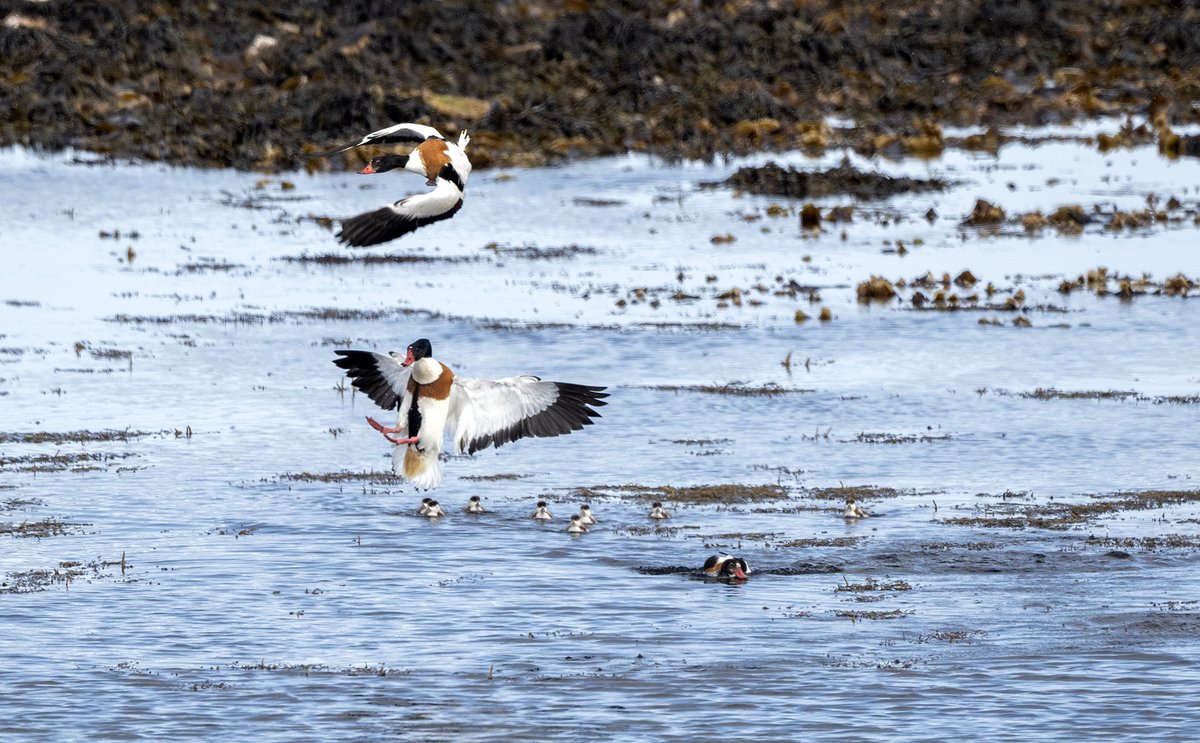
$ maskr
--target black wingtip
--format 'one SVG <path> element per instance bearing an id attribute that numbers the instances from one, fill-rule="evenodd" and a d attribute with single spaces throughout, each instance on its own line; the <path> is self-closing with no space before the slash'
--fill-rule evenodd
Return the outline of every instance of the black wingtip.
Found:
<path id="1" fill-rule="evenodd" d="M 408 234 L 424 226 L 453 217 L 462 207 L 462 198 L 452 208 L 443 213 L 428 217 L 405 217 L 389 207 L 383 207 L 342 221 L 342 227 L 336 237 L 342 243 L 350 247 L 367 247 L 390 241 Z"/>
<path id="2" fill-rule="evenodd" d="M 311 157 L 318 158 L 326 158 L 349 150 L 355 147 L 358 143 L 345 145 L 331 150 L 311 155 Z"/>

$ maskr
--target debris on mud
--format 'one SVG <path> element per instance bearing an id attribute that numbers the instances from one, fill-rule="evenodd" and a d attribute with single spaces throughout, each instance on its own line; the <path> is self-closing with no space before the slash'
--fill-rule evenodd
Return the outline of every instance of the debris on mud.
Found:
<path id="1" fill-rule="evenodd" d="M 814 487 L 804 488 L 799 491 L 802 496 L 821 500 L 844 501 L 852 498 L 857 501 L 878 498 L 892 498 L 915 494 L 914 491 L 904 491 L 888 487 L 872 486 L 847 486 L 841 485 L 836 487 Z"/>
<path id="2" fill-rule="evenodd" d="M 69 523 L 53 518 L 46 518 L 35 521 L 25 521 L 18 523 L 0 523 L 0 536 L 23 537 L 29 537 L 39 539 L 63 535 L 67 533 L 68 528 L 87 526 L 89 524 Z"/>
<path id="3" fill-rule="evenodd" d="M 810 538 L 796 539 L 773 543 L 772 546 L 776 548 L 794 548 L 853 547 L 867 540 L 867 536 L 852 536 L 848 537 Z"/>
<path id="4" fill-rule="evenodd" d="M 860 302 L 880 301 L 885 303 L 897 295 L 893 283 L 882 277 L 873 275 L 866 281 L 858 284 L 856 288 L 857 297 Z"/>
<path id="5" fill-rule="evenodd" d="M 840 618 L 851 619 L 852 621 L 869 620 L 878 620 L 899 618 L 913 614 L 913 610 L 894 609 L 885 611 L 863 611 L 841 610 L 836 611 L 834 615 Z"/>
<path id="6" fill-rule="evenodd" d="M 750 387 L 735 383 L 723 385 L 657 385 L 644 387 L 644 389 L 677 393 L 682 392 L 743 397 L 774 397 L 786 395 L 813 393 L 814 389 L 792 388 L 785 388 L 774 384 L 770 384 L 758 387 Z"/>
<path id="7" fill-rule="evenodd" d="M 329 473 L 311 473 L 307 472 L 295 473 L 287 473 L 280 475 L 279 479 L 285 481 L 334 483 L 341 482 L 357 482 L 387 484 L 398 484 L 404 482 L 404 478 L 389 472 L 382 472 L 367 471 L 359 472 L 342 471 Z"/>
<path id="8" fill-rule="evenodd" d="M 70 561 L 60 562 L 56 567 L 49 569 L 39 569 L 7 573 L 0 581 L 0 594 L 23 594 L 46 590 L 56 585 L 61 585 L 69 591 L 71 582 L 79 580 L 92 581 L 113 576 L 112 568 L 118 568 L 123 576 L 133 565 L 126 562 L 122 554 L 122 559 L 117 561 L 98 560 L 85 563 Z"/>
<path id="9" fill-rule="evenodd" d="M 1200 205 L 1194 202 L 1185 205 L 1173 197 L 1160 208 L 1153 194 L 1147 198 L 1151 205 L 1144 209 L 1124 210 L 1105 204 L 1095 204 L 1087 208 L 1079 204 L 1060 205 L 1044 213 L 1041 209 L 1012 215 L 1007 214 L 1004 209 L 983 199 L 977 200 L 972 212 L 963 219 L 960 226 L 980 228 L 980 234 L 996 236 L 1022 236 L 1035 237 L 1051 227 L 1060 235 L 1073 236 L 1083 234 L 1086 230 L 1109 233 L 1130 230 L 1142 230 L 1158 225 L 1170 227 L 1194 226 L 1200 218 Z"/>
<path id="10" fill-rule="evenodd" d="M 381 265 L 443 263 L 449 264 L 475 262 L 482 259 L 478 256 L 447 256 L 393 253 L 389 254 L 349 254 L 331 253 L 309 254 L 305 253 L 297 256 L 285 256 L 275 259 L 283 262 L 332 266 L 345 265 Z"/>
<path id="11" fill-rule="evenodd" d="M 1070 503 L 1054 501 L 1033 504 L 1001 502 L 975 508 L 982 515 L 966 517 L 954 517 L 942 519 L 942 523 L 966 526 L 1021 529 L 1036 528 L 1059 531 L 1094 522 L 1103 517 L 1128 511 L 1149 510 L 1188 503 L 1200 503 L 1200 491 L 1170 491 L 1155 490 L 1124 492 L 1093 497 L 1091 501 L 1080 503 Z"/>
<path id="12" fill-rule="evenodd" d="M 667 485 L 657 486 L 629 485 L 582 487 L 571 490 L 572 496 L 586 500 L 613 496 L 634 498 L 640 500 L 658 500 L 692 504 L 735 504 L 787 498 L 787 490 L 777 485 L 750 485 L 729 483 L 725 484 L 687 486 L 676 487 Z"/>
<path id="13" fill-rule="evenodd" d="M 150 432 L 127 429 L 117 430 L 58 432 L 0 432 L 0 444 L 7 443 L 51 443 L 55 444 L 118 441 L 124 441 L 154 435 L 161 432 Z"/>
<path id="14" fill-rule="evenodd" d="M 1200 536 L 1192 535 L 1167 534 L 1143 537 L 1104 537 L 1088 536 L 1087 544 L 1105 547 L 1135 548 L 1145 551 L 1157 551 L 1167 549 L 1200 549 Z"/>
<path id="15" fill-rule="evenodd" d="M 899 580 L 879 582 L 873 579 L 869 579 L 865 582 L 861 583 L 851 583 L 847 580 L 835 587 L 835 592 L 850 592 L 855 593 L 881 591 L 905 591 L 912 590 L 912 586 L 907 582 L 903 580 Z"/>
<path id="16" fill-rule="evenodd" d="M 952 435 L 927 435 L 876 433 L 860 432 L 853 441 L 871 444 L 887 444 L 928 443 L 954 440 Z"/>
<path id="17" fill-rule="evenodd" d="M 944 190 L 949 183 L 939 179 L 919 179 L 889 176 L 878 173 L 861 171 L 846 165 L 819 172 L 800 170 L 791 165 L 785 168 L 771 162 L 763 166 L 739 168 L 724 184 L 740 191 L 762 195 L 774 195 L 795 198 L 812 198 L 834 195 L 845 195 L 860 199 L 884 198 L 903 193 Z"/>
<path id="18" fill-rule="evenodd" d="M 1116 272 L 1110 273 L 1108 267 L 1102 266 L 1079 275 L 1073 280 L 1063 280 L 1058 287 L 1059 293 L 1066 294 L 1085 289 L 1092 291 L 1099 296 L 1115 295 L 1124 300 L 1129 300 L 1136 296 L 1150 295 L 1188 298 L 1190 292 L 1200 284 L 1200 280 L 1192 280 L 1181 272 L 1160 281 L 1154 281 L 1148 274 L 1140 277 L 1123 276 Z M 1117 287 L 1115 291 L 1109 288 L 1109 281 L 1116 281 Z"/>
<path id="19" fill-rule="evenodd" d="M 1110 400 L 1136 402 L 1146 402 L 1158 405 L 1175 404 L 1200 404 L 1200 394 L 1192 395 L 1148 395 L 1134 391 L 1114 390 L 1088 391 L 1059 390 L 1055 388 L 1037 388 L 1033 391 L 1016 393 L 1020 397 L 1044 401 L 1055 400 Z M 996 390 L 995 394 L 1003 396 L 1013 394 L 1005 390 Z"/>
<path id="20" fill-rule="evenodd" d="M 10 456 L 0 455 L 0 472 L 61 472 L 65 471 L 78 472 L 96 471 L 106 469 L 110 462 L 126 460 L 137 455 L 127 452 L 112 453 L 106 452 L 60 452 L 52 454 L 37 454 Z"/>

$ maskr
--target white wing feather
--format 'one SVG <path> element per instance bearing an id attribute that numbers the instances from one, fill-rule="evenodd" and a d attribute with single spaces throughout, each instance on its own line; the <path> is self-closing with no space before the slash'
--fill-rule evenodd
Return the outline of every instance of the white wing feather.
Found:
<path id="1" fill-rule="evenodd" d="M 442 135 L 435 128 L 424 125 L 408 123 L 401 123 L 369 133 L 359 141 L 346 144 L 325 152 L 319 153 L 316 157 L 326 157 L 372 143 L 381 144 L 418 143 L 433 137 L 443 139 Z"/>
<path id="2" fill-rule="evenodd" d="M 451 391 L 450 408 L 447 424 L 450 429 L 455 452 L 460 454 L 471 447 L 472 443 L 484 440 L 550 408 L 558 398 L 558 386 L 552 382 L 545 382 L 534 376 L 519 376 L 493 380 L 457 377 Z"/>
<path id="3" fill-rule="evenodd" d="M 391 139 L 403 141 L 422 141 L 432 137 L 443 138 L 438 130 L 429 126 L 410 123 L 401 123 L 371 133 L 365 136 L 359 144 L 366 144 L 381 139 Z"/>
<path id="4" fill-rule="evenodd" d="M 453 184 L 448 181 L 438 178 L 436 187 L 432 191 L 407 197 L 396 202 L 388 208 L 407 219 L 427 219 L 441 215 L 452 209 L 465 195 Z"/>

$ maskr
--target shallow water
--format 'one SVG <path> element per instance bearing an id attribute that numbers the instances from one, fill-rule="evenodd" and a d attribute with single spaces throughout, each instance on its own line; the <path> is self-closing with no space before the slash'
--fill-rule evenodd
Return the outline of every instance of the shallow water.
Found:
<path id="1" fill-rule="evenodd" d="M 416 263 L 325 265 L 285 259 L 344 251 L 308 215 L 342 217 L 419 187 L 403 178 L 292 174 L 282 178 L 137 165 L 89 165 L 12 150 L 0 153 L 3 271 L 0 288 L 0 527 L 53 519 L 60 534 L 0 538 L 0 692 L 6 701 L 2 737 L 69 738 L 659 739 L 1030 738 L 1189 739 L 1200 716 L 1192 694 L 1199 651 L 1198 500 L 1147 509 L 1118 509 L 1053 530 L 947 523 L 1143 490 L 1197 490 L 1196 426 L 1200 341 L 1194 298 L 1059 295 L 1057 285 L 1102 265 L 1127 276 L 1200 276 L 1194 220 L 1115 233 L 1092 224 L 1080 236 L 989 236 L 958 224 L 981 196 L 1014 213 L 1069 204 L 1140 209 L 1150 194 L 1196 210 L 1200 163 L 1163 161 L 1150 146 L 1101 154 L 1077 142 L 1007 146 L 995 157 L 951 151 L 937 161 L 854 162 L 895 174 L 947 177 L 951 190 L 861 205 L 854 222 L 811 234 L 765 210 L 785 200 L 700 187 L 753 160 L 671 166 L 638 156 L 540 170 L 475 173 L 461 214 L 374 252 L 436 259 Z M 599 425 L 562 439 L 526 441 L 446 463 L 447 479 L 436 495 L 450 513 L 437 524 L 411 515 L 421 495 L 398 483 L 367 477 L 326 482 L 297 475 L 387 471 L 389 448 L 361 419 L 379 412 L 345 386 L 331 360 L 335 347 L 394 349 L 429 336 L 440 358 L 465 375 L 533 374 L 613 388 Z M 967 270 L 1009 295 L 1067 311 L 1027 311 L 1032 328 L 1011 327 L 1012 312 L 914 312 L 906 302 L 859 305 L 854 286 L 875 273 L 894 279 Z M 787 498 L 729 505 L 679 503 L 661 530 L 644 518 L 649 501 L 615 487 L 719 484 L 780 484 Z M 738 586 L 653 569 L 695 564 L 721 549 L 746 556 L 757 573 Z M 865 503 L 878 517 L 847 523 L 824 487 L 872 486 Z M 561 532 L 586 486 L 601 524 L 578 539 Z M 28 443 L 14 434 L 129 431 L 128 440 Z M 819 287 L 820 303 L 752 290 L 779 277 Z M 1118 399 L 1033 399 L 1035 389 L 1137 393 Z M 770 396 L 715 394 L 694 387 L 735 383 L 793 390 Z M 718 308 L 716 293 L 736 287 L 763 303 Z M 540 497 L 558 518 L 543 528 L 525 518 Z M 836 164 L 842 153 L 781 159 L 812 167 Z M 590 248 L 543 260 L 513 249 Z M 492 512 L 476 519 L 459 510 L 476 493 Z M 661 302 L 616 305 L 641 286 Z M 873 582 L 908 589 L 841 591 Z M 677 303 L 676 289 L 702 298 Z"/>

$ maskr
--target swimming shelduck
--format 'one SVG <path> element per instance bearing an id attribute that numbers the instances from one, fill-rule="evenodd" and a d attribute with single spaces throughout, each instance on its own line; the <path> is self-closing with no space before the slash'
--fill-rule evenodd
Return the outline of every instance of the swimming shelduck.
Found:
<path id="1" fill-rule="evenodd" d="M 422 516 L 426 515 L 429 508 L 429 504 L 432 502 L 432 498 L 427 497 L 423 498 L 419 507 L 417 510 L 417 514 Z"/>
<path id="2" fill-rule="evenodd" d="M 566 530 L 569 534 L 580 534 L 588 532 L 587 526 L 584 522 L 583 518 L 578 514 L 571 515 L 571 520 Z"/>
<path id="3" fill-rule="evenodd" d="M 433 501 L 431 500 L 424 515 L 429 518 L 438 518 L 446 515 L 444 511 L 438 503 L 437 501 Z"/>
<path id="4" fill-rule="evenodd" d="M 464 510 L 467 514 L 479 515 L 486 512 L 481 502 L 480 496 L 476 495 L 470 497 L 469 501 Z"/>
<path id="5" fill-rule="evenodd" d="M 545 501 L 538 501 L 535 510 L 530 516 L 531 519 L 540 520 L 550 520 L 553 518 Z"/>
<path id="6" fill-rule="evenodd" d="M 726 555 L 713 555 L 708 558 L 700 570 L 703 575 L 719 577 L 734 577 L 744 579 L 752 572 L 747 563 L 743 558 Z"/>
<path id="7" fill-rule="evenodd" d="M 870 515 L 867 511 L 857 504 L 853 497 L 847 500 L 843 515 L 844 519 L 851 519 L 864 518 Z"/>
<path id="8" fill-rule="evenodd" d="M 401 168 L 426 177 L 426 184 L 435 188 L 431 192 L 409 196 L 390 205 L 342 221 L 342 229 L 337 235 L 338 241 L 353 247 L 371 246 L 398 238 L 428 224 L 452 217 L 462 206 L 467 181 L 472 167 L 465 150 L 471 139 L 465 131 L 460 134 L 457 144 L 449 142 L 433 127 L 418 124 L 402 123 L 367 134 L 360 141 L 342 146 L 317 156 L 325 157 L 366 145 L 383 145 L 403 143 L 419 143 L 408 155 L 388 155 L 371 160 L 359 173 L 370 174 Z"/>
<path id="9" fill-rule="evenodd" d="M 592 513 L 589 504 L 584 504 L 580 506 L 579 519 L 586 526 L 595 525 L 597 521 Z"/>
<path id="10" fill-rule="evenodd" d="M 649 518 L 656 519 L 665 519 L 670 517 L 670 514 L 662 506 L 661 502 L 654 502 L 649 514 Z"/>
<path id="11" fill-rule="evenodd" d="M 601 415 L 593 408 L 606 405 L 604 387 L 545 381 L 533 376 L 518 376 L 493 380 L 459 377 L 432 356 L 431 341 L 422 338 L 409 345 L 405 355 L 339 349 L 334 363 L 346 371 L 354 386 L 385 410 L 398 409 L 397 425 L 389 428 L 368 417 L 369 424 L 398 446 L 393 452 L 393 469 L 423 489 L 437 488 L 443 478 L 439 458 L 445 432 L 449 429 L 454 454 L 471 454 L 491 446 L 498 446 L 527 437 L 553 437 L 579 430 Z"/>
<path id="12" fill-rule="evenodd" d="M 718 577 L 722 579 L 735 580 L 743 580 L 747 579 L 751 571 L 745 560 L 737 557 L 733 557 L 724 562 L 721 566 L 718 572 Z"/>

